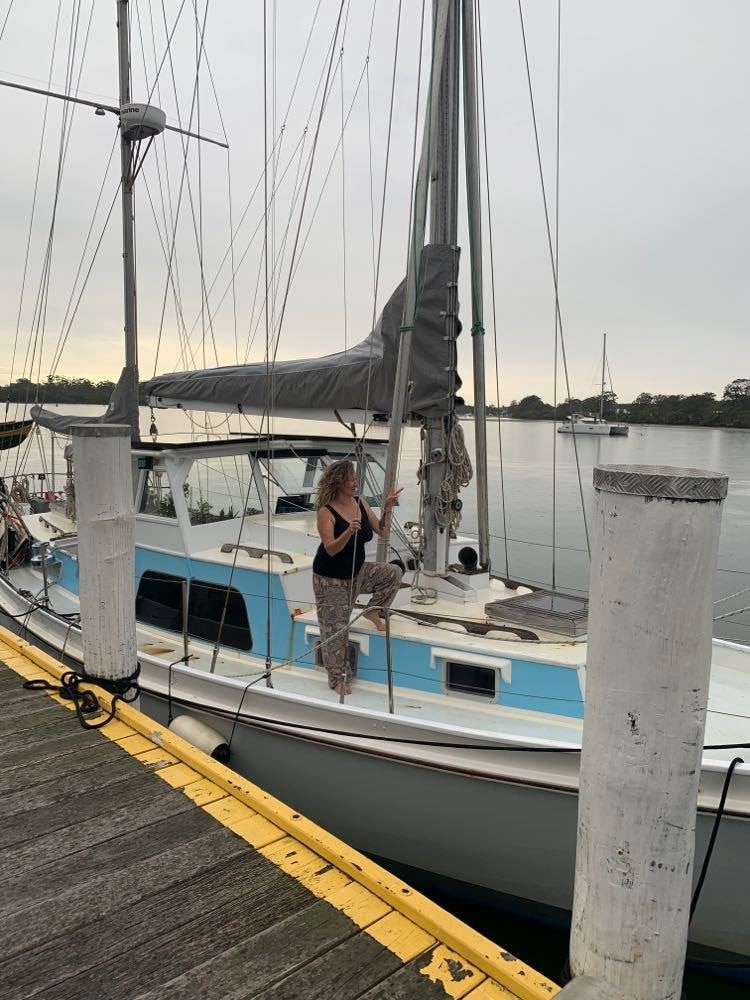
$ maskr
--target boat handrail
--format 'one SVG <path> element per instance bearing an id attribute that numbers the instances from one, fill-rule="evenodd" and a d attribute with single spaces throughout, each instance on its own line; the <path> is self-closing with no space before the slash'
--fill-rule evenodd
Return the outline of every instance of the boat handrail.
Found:
<path id="1" fill-rule="evenodd" d="M 226 554 L 236 550 L 241 550 L 245 552 L 252 558 L 262 558 L 267 555 L 275 556 L 279 558 L 282 563 L 289 564 L 293 564 L 294 560 L 289 553 L 278 550 L 261 548 L 247 545 L 231 543 L 222 543 L 220 551 Z"/>

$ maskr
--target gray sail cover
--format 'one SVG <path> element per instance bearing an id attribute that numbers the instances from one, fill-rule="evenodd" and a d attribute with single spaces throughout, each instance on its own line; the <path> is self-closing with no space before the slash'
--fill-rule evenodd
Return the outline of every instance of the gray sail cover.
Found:
<path id="1" fill-rule="evenodd" d="M 137 370 L 125 367 L 122 371 L 105 412 L 97 416 L 78 416 L 58 413 L 39 406 L 32 406 L 30 413 L 37 424 L 62 435 L 70 435 L 72 426 L 82 424 L 118 424 L 130 426 L 132 441 L 140 441 L 138 403 L 138 379 Z"/>
<path id="2" fill-rule="evenodd" d="M 372 413 L 390 414 L 395 380 L 406 284 L 403 280 L 386 304 L 372 333 L 363 341 L 347 351 L 311 359 L 276 361 L 271 378 L 271 408 L 290 410 L 368 410 Z M 407 412 L 419 416 L 438 416 L 448 412 L 452 395 L 462 383 L 451 371 L 455 369 L 455 344 L 446 339 L 446 315 L 452 301 L 457 310 L 458 247 L 428 244 L 422 253 L 420 293 L 413 336 L 409 377 L 411 388 Z M 201 402 L 235 411 L 263 411 L 268 401 L 268 376 L 265 362 L 161 375 L 144 384 L 150 401 L 199 409 Z"/>

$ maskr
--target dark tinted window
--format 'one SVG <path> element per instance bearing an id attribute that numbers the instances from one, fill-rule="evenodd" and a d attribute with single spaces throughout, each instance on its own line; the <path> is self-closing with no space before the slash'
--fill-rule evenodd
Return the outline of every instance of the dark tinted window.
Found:
<path id="1" fill-rule="evenodd" d="M 214 643 L 219 636 L 219 629 L 226 604 L 226 612 L 220 638 L 222 644 L 248 651 L 252 649 L 252 639 L 245 604 L 240 592 L 235 589 L 193 580 L 190 587 L 188 617 L 188 630 L 191 635 Z"/>
<path id="2" fill-rule="evenodd" d="M 188 612 L 188 634 L 213 643 L 219 635 L 219 629 L 226 602 L 226 612 L 220 638 L 221 644 L 248 651 L 252 649 L 252 639 L 244 600 L 238 590 L 192 579 L 189 589 Z M 138 620 L 155 627 L 181 633 L 183 629 L 183 611 L 182 600 L 184 579 L 173 575 L 146 570 L 141 578 L 136 599 L 136 616 Z"/>
<path id="3" fill-rule="evenodd" d="M 184 579 L 173 575 L 146 570 L 141 577 L 136 598 L 136 616 L 138 620 L 153 626 L 173 631 L 182 632 L 182 595 Z"/>
<path id="4" fill-rule="evenodd" d="M 446 683 L 448 690 L 467 694 L 471 694 L 494 699 L 496 695 L 496 677 L 497 673 L 496 669 L 467 664 L 450 662 L 447 665 Z"/>

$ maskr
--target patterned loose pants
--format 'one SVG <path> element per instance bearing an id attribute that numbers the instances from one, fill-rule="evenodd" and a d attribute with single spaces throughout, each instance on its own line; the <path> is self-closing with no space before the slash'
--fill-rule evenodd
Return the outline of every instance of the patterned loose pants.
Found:
<path id="1" fill-rule="evenodd" d="M 357 575 L 352 579 L 336 579 L 313 574 L 313 587 L 317 605 L 322 659 L 328 674 L 329 686 L 334 689 L 339 683 L 349 683 L 355 671 L 348 655 L 348 625 L 352 608 L 359 594 L 364 592 L 373 594 L 366 609 L 389 607 L 398 590 L 402 575 L 401 569 L 397 565 L 365 562 Z"/>

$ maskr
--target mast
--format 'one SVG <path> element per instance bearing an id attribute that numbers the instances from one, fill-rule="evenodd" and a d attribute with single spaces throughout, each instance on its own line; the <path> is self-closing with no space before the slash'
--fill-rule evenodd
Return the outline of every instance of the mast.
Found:
<path id="1" fill-rule="evenodd" d="M 406 279 L 406 287 L 393 400 L 384 481 L 384 497 L 394 486 L 400 451 L 403 421 L 407 412 L 408 396 L 408 375 L 410 366 L 412 331 L 416 309 L 418 285 L 425 237 L 428 179 L 430 173 L 431 137 L 437 129 L 437 117 L 439 109 L 438 93 L 441 79 L 439 68 L 442 64 L 447 35 L 449 7 L 454 0 L 434 0 L 433 39 L 433 62 L 427 101 L 427 113 L 425 118 L 421 151 L 415 187 Z M 388 540 L 381 538 L 378 543 L 377 558 L 380 563 L 387 559 Z"/>
<path id="2" fill-rule="evenodd" d="M 424 420 L 423 468 L 424 474 L 423 532 L 423 566 L 426 576 L 447 578 L 450 528 L 437 513 L 448 471 L 456 426 L 454 406 L 457 379 L 455 346 L 458 334 L 458 216 L 459 88 L 462 6 L 464 25 L 464 64 L 465 140 L 472 280 L 472 324 L 476 414 L 477 490 L 480 560 L 483 571 L 490 568 L 486 455 L 481 248 L 481 220 L 477 147 L 475 34 L 471 0 L 433 0 L 433 42 L 432 67 L 420 162 L 414 198 L 414 218 L 411 236 L 405 302 L 385 476 L 385 493 L 394 485 L 404 416 L 408 411 L 408 375 L 417 289 L 425 231 L 426 184 L 429 175 L 430 237 L 433 243 L 455 248 L 456 272 L 449 288 L 445 315 L 444 338 L 453 345 L 452 361 L 448 375 L 449 413 L 444 416 Z M 386 559 L 387 541 L 380 540 L 377 559 Z"/>
<path id="3" fill-rule="evenodd" d="M 479 565 L 484 570 L 490 570 L 487 454 L 484 346 L 482 248 L 480 182 L 478 148 L 476 75 L 476 41 L 473 0 L 462 0 L 463 78 L 465 153 L 471 282 L 473 374 L 474 387 L 475 467 L 478 525 Z"/>
<path id="4" fill-rule="evenodd" d="M 600 420 L 604 421 L 604 404 L 605 382 L 606 356 L 606 341 L 607 335 L 605 331 L 603 338 L 603 346 L 602 369 L 601 385 L 600 404 Z"/>
<path id="5" fill-rule="evenodd" d="M 120 145 L 121 161 L 122 242 L 124 301 L 125 364 L 132 379 L 131 390 L 135 408 L 133 412 L 137 413 L 138 397 L 137 311 L 135 273 L 133 175 L 133 141 L 127 138 L 121 124 Z M 119 102 L 121 110 L 130 103 L 130 61 L 128 0 L 116 0 L 117 8 L 119 75 Z M 133 440 L 139 440 L 139 430 L 137 425 L 132 428 Z"/>
<path id="6" fill-rule="evenodd" d="M 450 0 L 447 16 L 446 35 L 442 64 L 436 63 L 435 70 L 440 76 L 437 118 L 437 126 L 432 135 L 430 217 L 430 238 L 432 243 L 456 246 L 458 238 L 458 175 L 460 24 L 460 6 L 458 0 Z M 427 418 L 425 425 L 425 483 L 423 568 L 426 574 L 440 576 L 447 572 L 450 529 L 438 523 L 436 508 L 448 467 L 449 446 L 455 422 L 452 402 L 455 394 L 455 347 L 448 391 L 450 407 L 447 417 Z M 445 319 L 445 338 L 455 345 L 458 331 L 457 273 L 450 291 Z M 433 17 L 437 19 L 441 0 L 434 0 Z"/>

